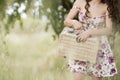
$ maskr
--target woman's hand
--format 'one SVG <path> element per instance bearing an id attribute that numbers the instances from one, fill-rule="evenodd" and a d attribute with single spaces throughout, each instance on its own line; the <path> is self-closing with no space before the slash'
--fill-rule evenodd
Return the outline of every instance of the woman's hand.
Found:
<path id="1" fill-rule="evenodd" d="M 71 21 L 74 23 L 72 23 L 75 30 L 76 29 L 77 30 L 82 29 L 83 26 L 82 23 L 81 23 L 78 21 L 76 20 Z"/>
<path id="2" fill-rule="evenodd" d="M 90 32 L 90 30 L 85 30 L 87 31 L 84 31 L 77 36 L 77 38 L 79 41 L 83 41 L 83 42 L 87 40 L 88 37 L 91 37 Z"/>

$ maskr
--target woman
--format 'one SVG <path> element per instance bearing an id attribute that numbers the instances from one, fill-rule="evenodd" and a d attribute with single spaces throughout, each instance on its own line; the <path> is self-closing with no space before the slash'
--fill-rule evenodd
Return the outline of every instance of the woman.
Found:
<path id="1" fill-rule="evenodd" d="M 83 61 L 75 60 L 69 60 L 68 63 L 68 69 L 69 67 L 70 71 L 73 71 L 75 76 L 75 80 L 84 80 L 86 74 L 92 77 L 93 80 L 102 80 L 103 77 L 108 77 L 113 76 L 118 73 L 117 72 L 116 65 L 113 57 L 113 53 L 112 52 L 106 36 L 112 34 L 112 28 L 113 22 L 120 22 L 120 18 L 118 14 L 120 14 L 117 7 L 118 5 L 116 4 L 118 4 L 117 0 L 76 0 L 74 3 L 72 8 L 68 14 L 64 22 L 65 26 L 71 26 L 76 29 L 83 29 L 85 27 L 84 24 L 88 24 L 86 30 L 80 34 L 79 34 L 77 38 L 81 41 L 86 41 L 87 38 L 91 36 L 102 36 L 104 37 L 101 37 L 101 50 L 99 51 L 97 59 L 98 59 L 97 63 L 95 64 L 91 64 L 88 66 L 86 65 L 87 63 Z M 78 18 L 79 20 L 74 19 L 74 18 L 78 13 Z M 89 67 L 89 70 L 86 68 Z M 107 35 L 105 36 L 103 35 Z"/>

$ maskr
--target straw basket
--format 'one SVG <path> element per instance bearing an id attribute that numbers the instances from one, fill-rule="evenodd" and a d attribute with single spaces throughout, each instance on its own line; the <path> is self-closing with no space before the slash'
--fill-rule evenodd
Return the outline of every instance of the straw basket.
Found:
<path id="1" fill-rule="evenodd" d="M 61 33 L 59 39 L 59 53 L 62 54 L 67 57 L 67 59 L 79 60 L 83 61 L 92 62 L 90 63 L 94 63 L 96 62 L 98 51 L 100 46 L 99 42 L 100 44 L 98 37 L 92 37 L 88 38 L 85 42 L 80 42 L 76 41 L 76 37 L 77 37 L 76 33 L 71 30 L 71 28 L 65 27 Z"/>

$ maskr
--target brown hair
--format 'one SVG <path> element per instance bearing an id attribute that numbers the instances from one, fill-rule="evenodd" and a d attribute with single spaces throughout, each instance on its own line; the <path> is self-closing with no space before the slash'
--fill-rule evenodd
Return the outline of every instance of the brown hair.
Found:
<path id="1" fill-rule="evenodd" d="M 111 20 L 118 24 L 119 23 L 120 25 L 120 13 L 119 0 L 101 0 L 101 3 L 106 3 L 108 7 L 107 8 L 107 9 L 109 13 L 109 17 L 113 19 Z M 86 11 L 85 15 L 88 17 L 90 17 L 90 13 L 88 9 L 89 9 L 90 6 L 89 3 L 91 0 L 86 0 L 86 4 L 85 7 Z"/>

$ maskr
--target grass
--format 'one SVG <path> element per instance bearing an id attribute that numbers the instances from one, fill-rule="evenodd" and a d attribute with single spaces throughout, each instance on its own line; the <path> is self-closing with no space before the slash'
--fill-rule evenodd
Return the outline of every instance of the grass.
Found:
<path id="1" fill-rule="evenodd" d="M 25 33 L 25 31 L 21 33 L 22 32 L 12 32 L 6 36 L 6 40 L 8 49 L 9 55 L 6 56 L 5 54 L 0 54 L 0 80 L 74 80 L 72 73 L 69 72 L 66 67 L 67 63 L 66 60 L 59 56 L 58 55 L 58 40 L 53 40 L 52 36 L 53 32 L 44 32 L 43 29 L 41 29 L 35 33 Z M 120 35 L 118 34 L 116 39 L 115 42 L 115 46 L 114 53 L 116 60 L 118 70 L 120 73 L 120 58 L 119 60 L 120 54 L 119 55 L 120 49 Z M 120 74 L 119 74 L 114 77 L 108 79 L 107 77 L 105 80 L 119 80 L 120 78 Z M 92 80 L 88 77 L 86 77 L 86 80 Z"/>

